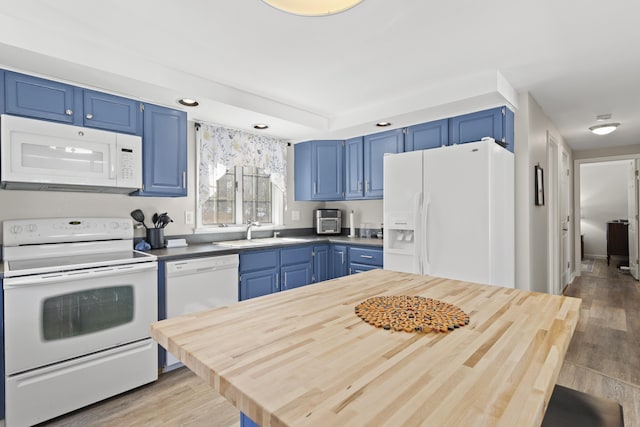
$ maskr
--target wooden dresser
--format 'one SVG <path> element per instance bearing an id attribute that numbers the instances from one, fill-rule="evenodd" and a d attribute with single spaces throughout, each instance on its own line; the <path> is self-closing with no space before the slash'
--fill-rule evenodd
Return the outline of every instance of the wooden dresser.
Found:
<path id="1" fill-rule="evenodd" d="M 607 222 L 607 265 L 609 265 L 611 255 L 627 257 L 629 256 L 628 233 L 628 223 L 624 222 Z"/>

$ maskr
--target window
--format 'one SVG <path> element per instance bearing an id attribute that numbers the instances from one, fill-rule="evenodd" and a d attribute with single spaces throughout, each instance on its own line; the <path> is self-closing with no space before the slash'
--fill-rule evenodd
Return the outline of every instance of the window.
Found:
<path id="1" fill-rule="evenodd" d="M 269 175 L 264 173 L 263 169 L 252 167 L 237 167 L 229 169 L 219 180 L 214 182 L 210 198 L 202 203 L 201 212 L 201 226 L 217 226 L 246 224 L 250 221 L 262 224 L 273 224 L 278 216 L 274 210 L 276 206 L 280 205 L 277 200 L 281 193 L 271 182 Z"/>

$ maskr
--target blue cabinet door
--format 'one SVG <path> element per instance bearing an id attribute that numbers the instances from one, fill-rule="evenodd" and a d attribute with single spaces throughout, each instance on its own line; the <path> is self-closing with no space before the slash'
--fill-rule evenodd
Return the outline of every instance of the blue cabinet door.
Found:
<path id="1" fill-rule="evenodd" d="M 365 182 L 364 197 L 368 199 L 379 199 L 383 197 L 383 158 L 385 153 L 398 153 L 404 151 L 404 136 L 403 129 L 397 129 L 371 135 L 364 136 L 364 172 Z"/>
<path id="2" fill-rule="evenodd" d="M 513 151 L 514 115 L 512 111 L 505 107 L 498 107 L 492 109 L 480 111 L 451 118 L 449 122 L 450 143 L 455 144 L 479 141 L 484 137 L 490 137 L 502 143 L 511 151 Z"/>
<path id="3" fill-rule="evenodd" d="M 362 199 L 364 195 L 364 152 L 363 137 L 355 137 L 345 141 L 345 199 Z"/>
<path id="4" fill-rule="evenodd" d="M 312 200 L 343 200 L 343 152 L 344 148 L 343 141 L 337 140 L 330 140 L 326 141 L 312 141 L 312 163 L 311 173 L 313 178 L 312 189 Z"/>
<path id="5" fill-rule="evenodd" d="M 331 245 L 330 252 L 330 265 L 331 273 L 330 278 L 336 278 L 346 276 L 348 271 L 348 261 L 347 246 L 343 245 Z"/>
<path id="6" fill-rule="evenodd" d="M 0 114 L 4 114 L 6 110 L 5 109 L 5 72 L 4 70 L 0 70 Z"/>
<path id="7" fill-rule="evenodd" d="M 344 171 L 344 148 L 343 141 L 337 140 L 320 140 L 299 143 L 294 145 L 294 186 L 295 200 L 305 201 L 316 200 L 342 200 L 344 196 L 343 179 Z"/>
<path id="8" fill-rule="evenodd" d="M 240 412 L 240 427 L 261 427 L 250 418 L 244 414 L 245 413 Z"/>
<path id="9" fill-rule="evenodd" d="M 146 104 L 144 108 L 143 159 L 143 190 L 137 195 L 148 196 L 187 196 L 187 144 L 186 113 L 184 112 L 154 105 Z"/>
<path id="10" fill-rule="evenodd" d="M 138 135 L 142 135 L 142 124 L 143 120 L 142 105 L 139 101 L 94 91 L 88 90 L 84 90 L 83 95 L 83 102 L 84 112 L 83 122 L 84 126 L 112 131 Z"/>
<path id="11" fill-rule="evenodd" d="M 62 83 L 17 73 L 5 71 L 5 110 L 9 114 L 73 124 L 82 125 L 82 104 L 81 95 L 81 89 Z"/>
<path id="12" fill-rule="evenodd" d="M 383 264 L 383 248 L 363 247 L 358 247 L 350 246 L 349 249 L 349 262 L 353 263 L 370 265 L 375 267 L 382 268 Z"/>
<path id="13" fill-rule="evenodd" d="M 435 148 L 448 145 L 449 141 L 448 123 L 448 119 L 443 119 L 435 121 L 416 125 L 408 127 L 405 136 L 405 151 L 411 151 Z"/>
<path id="14" fill-rule="evenodd" d="M 311 284 L 312 282 L 312 265 L 311 261 L 306 263 L 291 265 L 281 267 L 280 275 L 281 287 L 283 291 Z"/>
<path id="15" fill-rule="evenodd" d="M 376 269 L 379 269 L 380 267 L 375 266 L 356 263 L 350 263 L 349 268 L 349 274 L 355 274 Z"/>
<path id="16" fill-rule="evenodd" d="M 330 271 L 329 267 L 330 263 L 329 256 L 329 245 L 317 245 L 313 247 L 313 282 L 315 283 L 327 280 L 329 280 L 330 276 Z"/>
<path id="17" fill-rule="evenodd" d="M 270 294 L 279 291 L 278 280 L 278 268 L 272 268 L 245 273 L 241 273 L 240 278 L 240 301 Z"/>

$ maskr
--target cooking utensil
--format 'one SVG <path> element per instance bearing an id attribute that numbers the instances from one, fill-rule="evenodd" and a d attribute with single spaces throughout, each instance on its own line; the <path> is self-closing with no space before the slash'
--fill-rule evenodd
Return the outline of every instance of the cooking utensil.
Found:
<path id="1" fill-rule="evenodd" d="M 157 228 L 159 227 L 158 218 L 158 212 L 154 213 L 152 217 L 152 221 L 154 225 L 155 228 Z"/>
<path id="2" fill-rule="evenodd" d="M 166 212 L 159 215 L 158 219 L 160 225 L 160 228 L 164 228 L 171 222 L 173 222 L 173 220 L 169 217 L 167 213 Z"/>
<path id="3" fill-rule="evenodd" d="M 140 223 L 148 230 L 148 228 L 145 223 L 145 217 L 143 212 L 139 209 L 134 209 L 130 214 L 132 218 Z"/>

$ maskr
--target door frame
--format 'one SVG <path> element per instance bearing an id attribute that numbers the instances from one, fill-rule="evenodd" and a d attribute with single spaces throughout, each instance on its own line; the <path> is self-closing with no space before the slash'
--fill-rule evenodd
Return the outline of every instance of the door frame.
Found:
<path id="1" fill-rule="evenodd" d="M 547 293 L 554 295 L 559 295 L 562 291 L 562 285 L 561 252 L 560 252 L 562 236 L 561 232 L 559 187 L 559 146 L 551 133 L 547 130 L 547 147 L 548 183 L 546 200 L 548 204 L 547 214 L 548 218 L 547 236 L 547 249 L 548 263 L 547 274 L 548 278 L 547 283 Z"/>
<path id="2" fill-rule="evenodd" d="M 582 164 L 606 162 L 620 160 L 632 160 L 634 159 L 640 163 L 640 154 L 627 154 L 629 155 L 624 155 L 577 159 L 574 160 L 574 208 L 573 212 L 574 230 L 574 267 L 574 273 L 577 277 L 581 275 L 581 269 L 576 267 L 581 265 L 581 241 L 580 243 L 581 230 L 580 211 L 581 213 L 580 190 L 580 167 Z M 636 209 L 636 215 L 639 213 Z"/>

